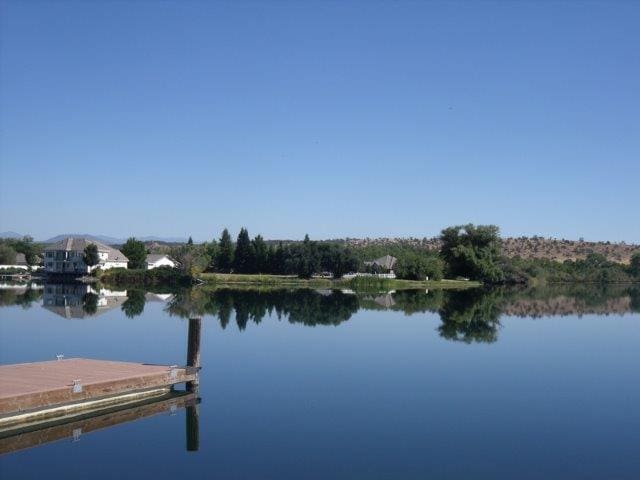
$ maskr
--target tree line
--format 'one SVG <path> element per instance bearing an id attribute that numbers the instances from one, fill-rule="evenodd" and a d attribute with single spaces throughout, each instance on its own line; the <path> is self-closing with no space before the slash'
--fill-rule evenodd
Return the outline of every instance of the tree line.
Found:
<path id="1" fill-rule="evenodd" d="M 178 260 L 185 270 L 193 274 L 204 272 L 295 275 L 305 279 L 322 272 L 331 272 L 336 279 L 350 272 L 381 272 L 374 266 L 368 266 L 364 263 L 387 254 L 395 257 L 397 262 L 393 269 L 399 279 L 423 280 L 427 277 L 433 280 L 462 278 L 481 281 L 487 284 L 523 284 L 531 281 L 566 282 L 640 282 L 640 251 L 633 255 L 630 266 L 607 261 L 602 255 L 592 254 L 585 260 L 558 262 L 548 260 L 508 258 L 503 253 L 499 227 L 492 225 L 478 225 L 468 224 L 444 228 L 439 237 L 441 248 L 436 251 L 405 244 L 377 245 L 354 247 L 340 242 L 312 241 L 307 234 L 302 242 L 266 242 L 260 234 L 251 239 L 247 228 L 242 228 L 234 242 L 226 227 L 218 239 L 200 244 L 189 243 L 170 248 L 168 253 Z M 130 244 L 134 242 L 131 238 L 123 248 L 123 253 L 132 259 L 134 250 L 143 258 L 144 245 L 140 242 L 135 249 Z"/>

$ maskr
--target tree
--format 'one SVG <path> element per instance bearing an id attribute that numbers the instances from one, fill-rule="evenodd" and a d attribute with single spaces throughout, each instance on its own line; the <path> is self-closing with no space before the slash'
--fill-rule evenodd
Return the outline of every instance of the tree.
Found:
<path id="1" fill-rule="evenodd" d="M 92 267 L 98 264 L 100 259 L 99 254 L 98 248 L 96 244 L 91 243 L 86 246 L 83 253 L 83 261 L 88 267 Z"/>
<path id="2" fill-rule="evenodd" d="M 438 280 L 442 279 L 443 273 L 442 261 L 434 256 L 411 252 L 399 258 L 395 270 L 398 278 L 412 280 L 424 280 L 427 276 L 431 280 Z"/>
<path id="3" fill-rule="evenodd" d="M 11 265 L 15 264 L 16 260 L 16 251 L 12 248 L 7 245 L 0 245 L 0 264 Z"/>
<path id="4" fill-rule="evenodd" d="M 307 233 L 301 247 L 295 256 L 296 272 L 300 278 L 311 278 L 312 275 L 320 270 L 320 259 L 316 242 L 311 242 Z"/>
<path id="5" fill-rule="evenodd" d="M 279 242 L 277 248 L 270 250 L 269 259 L 269 272 L 276 274 L 282 274 L 286 273 L 286 257 L 285 248 L 282 242 Z"/>
<path id="6" fill-rule="evenodd" d="M 631 256 L 629 271 L 632 276 L 636 277 L 640 277 L 640 252 L 636 252 Z"/>
<path id="7" fill-rule="evenodd" d="M 234 257 L 234 270 L 239 273 L 251 273 L 255 272 L 255 254 L 253 246 L 250 240 L 248 232 L 246 228 L 241 228 L 240 232 L 237 238 L 236 247 Z"/>
<path id="8" fill-rule="evenodd" d="M 226 227 L 222 232 L 217 250 L 217 254 L 215 260 L 215 266 L 217 271 L 224 272 L 228 272 L 232 269 L 234 258 L 234 247 L 228 230 Z"/>
<path id="9" fill-rule="evenodd" d="M 192 238 L 190 235 L 187 242 L 188 247 L 189 246 L 193 246 L 194 243 Z"/>
<path id="10" fill-rule="evenodd" d="M 134 237 L 130 237 L 121 249 L 122 253 L 128 258 L 128 268 L 133 269 L 146 269 L 146 261 L 147 251 L 144 243 L 135 239 Z"/>
<path id="11" fill-rule="evenodd" d="M 25 259 L 28 265 L 32 266 L 36 264 L 38 260 L 38 254 L 41 253 L 41 246 L 34 243 L 33 241 L 33 237 L 29 236 L 24 236 L 21 240 L 17 241 L 15 247 L 16 251 L 25 254 Z"/>
<path id="12" fill-rule="evenodd" d="M 262 236 L 258 235 L 253 239 L 252 243 L 254 254 L 255 261 L 254 263 L 255 271 L 258 273 L 265 273 L 269 271 L 269 250 Z"/>
<path id="13" fill-rule="evenodd" d="M 451 276 L 462 276 L 476 279 L 491 283 L 498 283 L 504 280 L 504 273 L 500 267 L 501 255 L 501 242 L 499 236 L 499 227 L 491 225 L 480 226 L 469 225 L 449 227 L 443 230 L 440 237 L 442 245 L 440 254 L 447 266 L 447 273 Z"/>

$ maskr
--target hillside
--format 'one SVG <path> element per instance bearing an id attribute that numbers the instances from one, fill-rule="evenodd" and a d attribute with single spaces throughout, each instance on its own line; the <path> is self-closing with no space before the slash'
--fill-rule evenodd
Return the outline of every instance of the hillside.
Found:
<path id="1" fill-rule="evenodd" d="M 640 250 L 640 245 L 634 244 L 606 242 L 590 242 L 579 240 L 554 239 L 534 236 L 535 237 L 503 238 L 503 251 L 507 257 L 520 257 L 526 259 L 546 259 L 558 261 L 585 259 L 591 252 L 604 255 L 608 260 L 624 264 L 628 264 L 633 253 Z M 368 239 L 347 239 L 343 241 L 354 247 L 403 245 L 432 250 L 440 249 L 440 241 L 436 238 L 380 238 Z"/>

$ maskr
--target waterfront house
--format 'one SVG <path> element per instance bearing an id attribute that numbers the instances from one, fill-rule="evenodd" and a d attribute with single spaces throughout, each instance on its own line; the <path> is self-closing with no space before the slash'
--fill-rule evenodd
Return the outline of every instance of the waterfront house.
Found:
<path id="1" fill-rule="evenodd" d="M 47 246 L 44 250 L 44 268 L 47 273 L 59 273 L 82 274 L 88 273 L 97 268 L 104 270 L 114 268 L 127 268 L 128 259 L 123 253 L 118 250 L 97 241 L 84 238 L 76 238 L 68 237 L 54 244 Z M 91 244 L 96 244 L 98 251 L 99 261 L 97 265 L 88 267 L 83 260 L 85 248 Z"/>
<path id="2" fill-rule="evenodd" d="M 161 254 L 148 254 L 146 258 L 146 267 L 148 270 L 151 269 L 166 266 L 174 268 L 179 264 L 177 262 L 167 255 Z"/>

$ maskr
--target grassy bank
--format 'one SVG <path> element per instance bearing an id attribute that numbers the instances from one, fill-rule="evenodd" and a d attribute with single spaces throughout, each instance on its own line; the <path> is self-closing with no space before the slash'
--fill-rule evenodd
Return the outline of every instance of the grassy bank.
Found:
<path id="1" fill-rule="evenodd" d="M 175 287 L 188 286 L 193 284 L 193 278 L 175 269 L 164 267 L 160 267 L 152 270 L 140 269 L 141 270 L 119 268 L 107 270 L 101 273 L 98 278 L 103 283 L 107 285 L 127 288 L 140 287 L 160 286 L 167 287 Z"/>
<path id="2" fill-rule="evenodd" d="M 472 288 L 480 286 L 480 282 L 447 280 L 435 281 L 418 281 L 394 279 L 381 279 L 370 277 L 359 277 L 351 279 L 339 279 L 335 280 L 315 278 L 311 279 L 303 279 L 290 275 L 229 274 L 206 273 L 200 274 L 198 278 L 208 283 L 218 285 L 237 286 L 274 286 L 294 288 L 298 287 L 317 288 L 350 288 L 357 290 L 443 289 L 451 289 Z"/>

